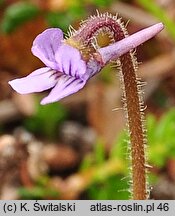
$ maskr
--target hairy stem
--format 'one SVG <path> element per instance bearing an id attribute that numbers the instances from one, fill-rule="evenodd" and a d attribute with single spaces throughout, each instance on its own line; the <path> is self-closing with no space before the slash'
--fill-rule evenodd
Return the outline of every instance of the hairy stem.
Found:
<path id="1" fill-rule="evenodd" d="M 144 150 L 145 138 L 143 126 L 143 113 L 140 111 L 142 103 L 140 96 L 139 98 L 139 93 L 137 83 L 136 75 L 131 56 L 133 54 L 129 53 L 121 57 L 122 67 L 123 80 L 125 92 L 124 90 L 124 106 L 126 110 L 128 118 L 128 123 L 130 135 L 131 147 L 131 152 L 132 174 L 132 194 L 134 200 L 143 200 L 147 198 L 146 182 L 145 163 L 145 152 Z"/>

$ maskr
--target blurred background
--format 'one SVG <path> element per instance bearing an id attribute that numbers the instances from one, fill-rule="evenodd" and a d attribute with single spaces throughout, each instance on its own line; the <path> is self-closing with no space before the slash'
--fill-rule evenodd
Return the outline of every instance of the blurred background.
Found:
<path id="1" fill-rule="evenodd" d="M 66 33 L 70 24 L 77 30 L 80 21 L 91 15 L 96 14 L 96 10 L 103 12 L 118 13 L 128 25 L 128 30 L 131 34 L 141 29 L 161 21 L 165 24 L 165 30 L 156 37 L 137 48 L 137 56 L 139 64 L 138 76 L 147 83 L 144 96 L 146 109 L 146 124 L 148 135 L 147 158 L 150 166 L 148 175 L 150 194 L 151 199 L 175 199 L 175 71 L 175 0 L 73 0 L 22 0 L 0 0 L 0 183 L 0 199 L 126 199 L 130 199 L 129 186 L 130 176 L 128 147 L 129 143 L 126 128 L 126 123 L 122 109 L 114 109 L 122 107 L 120 83 L 115 69 L 108 66 L 104 68 L 100 74 L 89 81 L 83 90 L 58 102 L 44 106 L 39 105 L 40 99 L 47 93 L 23 95 L 16 94 L 7 83 L 11 79 L 24 76 L 43 65 L 41 61 L 32 55 L 30 50 L 35 37 L 48 27 L 59 27 Z"/>

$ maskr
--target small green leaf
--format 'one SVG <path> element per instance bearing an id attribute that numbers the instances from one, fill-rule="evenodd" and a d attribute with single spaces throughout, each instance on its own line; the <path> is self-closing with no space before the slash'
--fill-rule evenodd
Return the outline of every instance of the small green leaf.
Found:
<path id="1" fill-rule="evenodd" d="M 95 146 L 94 157 L 95 161 L 97 165 L 100 164 L 102 164 L 105 160 L 105 151 L 104 144 L 100 141 L 98 141 Z"/>
<path id="2" fill-rule="evenodd" d="M 67 110 L 59 103 L 54 103 L 46 105 L 45 106 L 39 105 L 39 103 L 37 100 L 37 111 L 35 115 L 34 116 L 27 119 L 25 119 L 24 124 L 26 128 L 30 131 L 35 133 L 36 134 L 43 135 L 49 138 L 55 138 L 56 136 L 59 124 L 67 117 Z"/>
<path id="3" fill-rule="evenodd" d="M 6 11 L 5 12 L 4 16 L 2 20 L 1 26 L 1 30 L 6 33 L 9 33 L 16 29 L 16 27 L 20 26 L 21 25 L 25 22 L 29 20 L 34 18 L 39 13 L 39 9 L 35 6 L 29 3 L 25 2 L 17 2 L 8 7 Z"/>
<path id="4" fill-rule="evenodd" d="M 163 9 L 164 8 L 161 8 L 158 4 L 157 5 L 155 1 L 151 0 L 135 0 L 141 5 L 148 11 L 153 15 L 159 19 L 159 20 L 165 24 L 166 28 L 172 37 L 174 40 L 175 38 L 175 24 L 174 22 Z"/>
<path id="5" fill-rule="evenodd" d="M 92 199 L 99 200 L 125 200 L 129 199 L 129 187 L 127 181 L 129 179 L 123 178 L 125 176 L 119 175 L 114 175 L 109 177 L 104 181 L 99 183 L 97 182 L 91 185 L 87 190 L 88 198 L 94 200 Z"/>
<path id="6" fill-rule="evenodd" d="M 86 155 L 80 165 L 80 166 L 79 170 L 82 171 L 86 170 L 92 166 L 94 161 L 93 160 L 93 154 L 88 154 L 90 155 Z"/>
<path id="7" fill-rule="evenodd" d="M 46 19 L 49 25 L 49 26 L 53 27 L 57 27 L 61 28 L 64 32 L 66 32 L 71 22 L 71 20 L 68 16 L 67 13 L 50 12 L 46 15 Z"/>
<path id="8" fill-rule="evenodd" d="M 149 144 L 152 145 L 155 139 L 155 132 L 157 123 L 156 119 L 154 115 L 148 114 L 150 115 L 147 115 L 146 121 L 147 125 L 146 123 L 147 131 L 147 136 Z"/>
<path id="9" fill-rule="evenodd" d="M 112 1 L 113 0 L 104 0 L 106 1 L 102 0 L 93 0 L 93 2 L 96 6 L 101 7 L 106 7 L 110 5 Z"/>
<path id="10" fill-rule="evenodd" d="M 59 193 L 53 189 L 51 188 L 46 188 L 38 186 L 34 186 L 34 187 L 30 189 L 28 188 L 20 188 L 18 192 L 22 199 L 34 199 L 32 200 L 37 199 L 46 199 L 47 197 L 58 198 Z"/>

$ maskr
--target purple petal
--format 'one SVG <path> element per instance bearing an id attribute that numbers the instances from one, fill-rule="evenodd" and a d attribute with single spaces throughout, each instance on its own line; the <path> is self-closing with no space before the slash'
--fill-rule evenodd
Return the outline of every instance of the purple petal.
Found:
<path id="1" fill-rule="evenodd" d="M 86 83 L 86 81 L 82 81 L 81 79 L 76 79 L 75 77 L 71 77 L 66 75 L 61 75 L 63 76 L 60 76 L 56 85 L 52 90 L 49 95 L 42 100 L 41 103 L 43 105 L 54 102 L 58 101 L 63 98 L 74 93 L 78 91 L 82 88 L 83 88 Z"/>
<path id="2" fill-rule="evenodd" d="M 35 71 L 29 75 L 23 78 L 17 79 L 10 81 L 9 82 L 9 83 L 14 90 L 21 94 L 33 93 L 34 92 L 39 92 L 52 88 L 57 82 L 56 76 L 56 72 L 47 67 L 43 68 L 41 68 Z"/>
<path id="3" fill-rule="evenodd" d="M 65 44 L 61 45 L 63 46 L 60 46 L 56 53 L 55 57 L 60 69 L 60 71 L 67 75 L 72 76 L 78 78 L 82 78 L 86 72 L 86 65 L 85 61 L 83 61 L 80 53 L 77 49 Z"/>
<path id="4" fill-rule="evenodd" d="M 63 32 L 58 28 L 52 28 L 48 29 L 43 32 L 36 37 L 33 43 L 32 49 L 32 53 L 37 57 L 47 66 L 55 70 L 59 70 L 55 60 L 55 54 L 57 50 L 60 46 L 63 40 Z"/>

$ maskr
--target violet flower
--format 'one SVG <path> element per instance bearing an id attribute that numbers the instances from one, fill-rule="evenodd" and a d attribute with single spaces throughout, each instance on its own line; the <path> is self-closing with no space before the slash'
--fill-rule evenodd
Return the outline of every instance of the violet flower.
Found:
<path id="1" fill-rule="evenodd" d="M 26 94 L 34 92 L 41 92 L 48 89 L 52 89 L 49 95 L 42 100 L 41 104 L 45 104 L 57 101 L 81 89 L 85 84 L 87 80 L 86 71 L 86 64 L 81 58 L 80 52 L 76 49 L 70 46 L 63 43 L 63 34 L 61 30 L 57 28 L 52 28 L 44 31 L 44 32 L 37 36 L 33 43 L 32 49 L 32 53 L 42 61 L 46 66 L 35 71 L 23 78 L 10 81 L 9 83 L 12 87 L 16 91 L 21 94 Z"/>
<path id="2" fill-rule="evenodd" d="M 48 29 L 43 32 L 37 36 L 33 43 L 32 49 L 32 53 L 42 61 L 46 66 L 36 70 L 27 76 L 26 77 L 9 81 L 9 83 L 14 90 L 21 94 L 25 94 L 37 92 L 41 92 L 45 90 L 51 89 L 49 95 L 43 99 L 42 99 L 41 103 L 42 105 L 58 101 L 63 98 L 76 92 L 83 88 L 84 86 L 90 78 L 101 70 L 101 69 L 106 63 L 114 58 L 117 58 L 154 36 L 158 33 L 163 29 L 163 25 L 159 23 L 132 35 L 110 46 L 99 49 L 97 52 L 102 60 L 101 62 L 94 58 L 89 60 L 88 62 L 82 59 L 81 53 L 78 49 L 66 44 L 66 41 L 63 40 L 63 32 L 58 28 L 54 28 Z"/>

